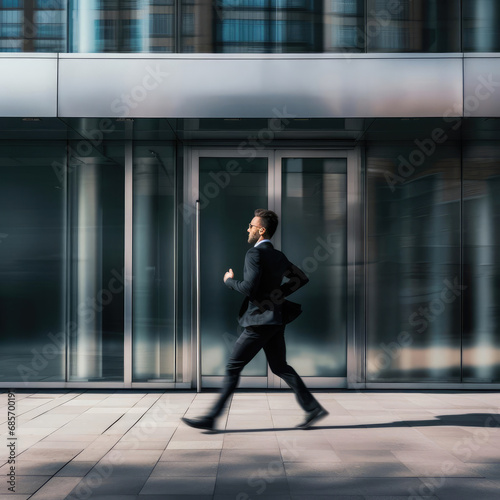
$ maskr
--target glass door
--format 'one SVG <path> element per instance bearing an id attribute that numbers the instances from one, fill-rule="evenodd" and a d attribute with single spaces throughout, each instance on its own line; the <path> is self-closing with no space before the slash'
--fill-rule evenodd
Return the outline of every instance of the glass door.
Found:
<path id="1" fill-rule="evenodd" d="M 199 178 L 197 199 L 199 222 L 198 238 L 199 252 L 199 315 L 198 319 L 199 331 L 201 374 L 203 387 L 219 387 L 224 376 L 226 362 L 240 332 L 237 317 L 243 299 L 242 295 L 227 288 L 223 283 L 223 275 L 229 268 L 233 269 L 236 278 L 242 279 L 244 258 L 249 246 L 247 242 L 247 228 L 255 209 L 270 206 L 270 186 L 274 185 L 270 178 L 271 153 L 267 153 L 250 159 L 242 156 L 236 151 L 209 151 L 196 151 L 194 156 Z M 246 367 L 240 385 L 244 387 L 268 387 L 268 375 L 267 364 L 263 351 Z"/>
<path id="2" fill-rule="evenodd" d="M 199 224 L 197 229 L 198 263 L 196 280 L 198 284 L 198 376 L 202 387 L 217 387 L 221 384 L 227 360 L 240 331 L 237 318 L 243 296 L 223 286 L 223 274 L 232 267 L 236 278 L 242 279 L 244 256 L 249 247 L 247 240 L 247 228 L 256 208 L 268 208 L 277 212 L 281 224 L 273 240 L 275 247 L 284 251 L 289 259 L 305 271 L 311 282 L 290 298 L 302 304 L 303 314 L 286 329 L 288 362 L 296 369 L 310 387 L 345 387 L 347 372 L 348 298 L 347 246 L 348 242 L 347 207 L 347 172 L 348 156 L 347 152 L 292 151 L 269 150 L 250 159 L 230 150 L 192 150 L 194 172 L 193 179 Z M 264 353 L 260 353 L 243 371 L 240 387 L 271 388 L 287 387 L 285 383 L 268 369 Z"/>
<path id="3" fill-rule="evenodd" d="M 309 283 L 290 298 L 302 305 L 303 314 L 286 328 L 287 350 L 287 361 L 302 376 L 309 387 L 344 387 L 347 373 L 348 303 L 347 242 L 347 171 L 348 157 L 346 152 L 288 151 L 276 153 L 276 164 L 281 177 L 281 194 L 280 198 L 281 216 L 281 248 L 290 260 L 301 268 L 309 278 Z M 280 387 L 287 387 L 283 380 Z"/>

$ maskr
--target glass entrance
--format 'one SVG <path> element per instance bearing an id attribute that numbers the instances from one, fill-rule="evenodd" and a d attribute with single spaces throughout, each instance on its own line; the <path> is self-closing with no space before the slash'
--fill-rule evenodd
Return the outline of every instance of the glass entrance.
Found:
<path id="1" fill-rule="evenodd" d="M 202 387 L 218 387 L 222 381 L 226 362 L 240 331 L 236 318 L 244 297 L 223 285 L 223 274 L 231 267 L 237 279 L 242 279 L 244 256 L 249 247 L 247 240 L 247 228 L 256 208 L 269 208 L 277 212 L 280 218 L 280 225 L 273 241 L 275 247 L 284 251 L 290 260 L 303 269 L 310 278 L 310 283 L 291 298 L 303 305 L 303 314 L 286 328 L 287 358 L 310 387 L 344 387 L 347 371 L 347 162 L 348 153 L 308 151 L 266 151 L 250 160 L 231 150 L 198 150 L 193 153 L 198 205 L 198 286 L 199 370 Z M 286 385 L 268 369 L 264 353 L 260 352 L 243 371 L 240 387 L 275 388 Z"/>
<path id="2" fill-rule="evenodd" d="M 320 378 L 346 377 L 347 297 L 347 158 L 299 157 L 285 157 L 281 159 L 282 177 L 281 207 L 282 223 L 281 232 L 282 238 L 281 245 L 290 260 L 300 266 L 310 279 L 310 283 L 295 294 L 292 299 L 302 304 L 304 312 L 301 317 L 287 327 L 287 360 L 302 376 Z"/>
<path id="3" fill-rule="evenodd" d="M 248 248 L 247 237 L 248 218 L 255 208 L 268 205 L 268 172 L 269 166 L 267 157 L 255 158 L 250 162 L 238 157 L 200 157 L 199 161 L 200 265 L 200 319 L 202 377 L 205 377 L 204 385 L 220 384 L 219 378 L 224 375 L 226 361 L 238 335 L 236 319 L 243 297 L 223 285 L 223 275 L 230 267 L 234 270 L 235 276 L 243 278 L 243 259 Z M 267 367 L 265 357 L 262 352 L 245 368 L 245 377 L 253 377 L 251 384 L 261 387 L 267 386 Z"/>

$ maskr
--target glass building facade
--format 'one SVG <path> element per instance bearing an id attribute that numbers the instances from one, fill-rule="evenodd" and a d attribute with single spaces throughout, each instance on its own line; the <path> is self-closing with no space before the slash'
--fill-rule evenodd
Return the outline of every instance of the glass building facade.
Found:
<path id="1" fill-rule="evenodd" d="M 358 53 L 415 52 L 435 53 L 458 52 L 498 52 L 500 48 L 500 5 L 494 0 L 237 0 L 1 0 L 0 5 L 0 52 L 122 53 Z"/>
<path id="2" fill-rule="evenodd" d="M 248 224 L 255 208 L 269 207 L 281 216 L 274 244 L 307 273 L 311 282 L 295 296 L 305 312 L 287 328 L 289 361 L 313 388 L 438 388 L 497 387 L 500 382 L 500 338 L 496 295 L 500 292 L 497 223 L 500 217 L 500 41 L 500 9 L 495 0 L 215 0 L 0 0 L 0 352 L 0 386 L 11 387 L 203 388 L 220 386 L 227 357 L 238 336 L 236 317 L 242 298 L 222 285 L 222 276 L 229 266 L 241 277 Z M 241 387 L 282 388 L 261 353 L 244 370 Z"/>

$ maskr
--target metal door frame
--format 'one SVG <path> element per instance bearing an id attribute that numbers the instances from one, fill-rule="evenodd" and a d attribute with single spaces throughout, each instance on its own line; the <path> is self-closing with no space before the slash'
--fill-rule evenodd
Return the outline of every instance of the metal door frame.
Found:
<path id="1" fill-rule="evenodd" d="M 219 147 L 210 148 L 206 147 L 197 148 L 192 146 L 187 157 L 189 166 L 187 170 L 189 177 L 186 187 L 189 191 L 189 202 L 194 209 L 195 217 L 192 238 L 193 245 L 192 266 L 193 274 L 192 279 L 194 296 L 191 340 L 193 348 L 191 357 L 193 365 L 193 380 L 198 393 L 203 388 L 220 387 L 224 376 L 202 376 L 201 359 L 201 339 L 199 319 L 200 313 L 200 249 L 199 232 L 200 228 L 199 179 L 199 157 L 233 158 L 242 158 L 242 152 L 230 147 L 225 148 Z M 253 158 L 268 158 L 268 202 L 274 203 L 275 195 L 272 188 L 275 184 L 274 173 L 274 150 L 263 150 L 248 159 L 250 163 Z M 242 376 L 238 387 L 247 388 L 255 388 L 266 389 L 270 387 L 270 380 L 269 373 L 273 374 L 268 371 L 268 376 Z"/>
<path id="2" fill-rule="evenodd" d="M 309 388 L 345 388 L 363 381 L 364 373 L 365 344 L 364 339 L 364 323 L 360 316 L 364 319 L 364 286 L 356 288 L 356 283 L 363 285 L 364 280 L 360 278 L 360 269 L 357 263 L 361 262 L 363 246 L 358 240 L 360 235 L 361 215 L 360 158 L 359 152 L 349 148 L 315 147 L 309 149 L 301 148 L 275 147 L 256 152 L 255 157 L 268 158 L 268 192 L 269 208 L 281 216 L 282 184 L 281 186 L 282 159 L 291 157 L 312 158 L 346 158 L 347 162 L 347 309 L 347 365 L 345 377 L 304 377 L 304 381 Z M 242 152 L 232 146 L 209 147 L 205 146 L 186 146 L 185 153 L 186 165 L 185 174 L 186 202 L 193 208 L 194 218 L 191 234 L 192 289 L 193 293 L 191 328 L 192 349 L 190 355 L 193 384 L 199 392 L 202 388 L 220 387 L 223 377 L 201 377 L 201 340 L 199 326 L 199 278 L 199 194 L 199 157 L 242 157 Z M 268 370 L 268 377 L 243 376 L 238 387 L 267 389 L 287 387 L 281 379 Z M 281 230 L 273 237 L 276 248 L 281 248 Z"/>
<path id="3" fill-rule="evenodd" d="M 310 149 L 297 149 L 289 148 L 276 150 L 275 159 L 275 169 L 279 177 L 278 181 L 279 187 L 279 210 L 278 215 L 281 219 L 281 208 L 282 196 L 281 189 L 282 159 L 289 158 L 346 158 L 346 203 L 347 247 L 346 251 L 347 259 L 347 280 L 346 343 L 346 377 L 303 377 L 305 384 L 311 388 L 348 388 L 348 382 L 358 378 L 355 373 L 357 364 L 356 359 L 363 358 L 361 366 L 364 366 L 365 345 L 364 340 L 364 331 L 360 332 L 354 331 L 358 324 L 355 320 L 355 299 L 360 290 L 356 290 L 356 273 L 357 269 L 356 262 L 362 261 L 355 255 L 363 248 L 356 235 L 360 233 L 360 226 L 359 211 L 360 203 L 359 166 L 356 152 L 352 149 L 345 148 L 337 149 L 314 147 Z M 286 383 L 277 377 L 278 387 L 287 388 Z M 354 340 L 361 334 L 363 340 L 361 344 Z M 354 351 L 355 345 L 359 351 Z M 281 230 L 279 236 L 281 244 Z"/>

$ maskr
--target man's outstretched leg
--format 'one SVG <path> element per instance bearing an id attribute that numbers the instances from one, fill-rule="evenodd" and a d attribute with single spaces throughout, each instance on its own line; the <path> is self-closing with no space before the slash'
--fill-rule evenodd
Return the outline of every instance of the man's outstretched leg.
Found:
<path id="1" fill-rule="evenodd" d="M 284 326 L 281 326 L 265 345 L 264 350 L 271 369 L 273 373 L 283 379 L 294 392 L 297 400 L 299 404 L 306 413 L 305 420 L 296 427 L 306 429 L 329 414 L 320 404 L 305 385 L 302 379 L 293 368 L 286 361 L 286 346 L 284 336 Z"/>

